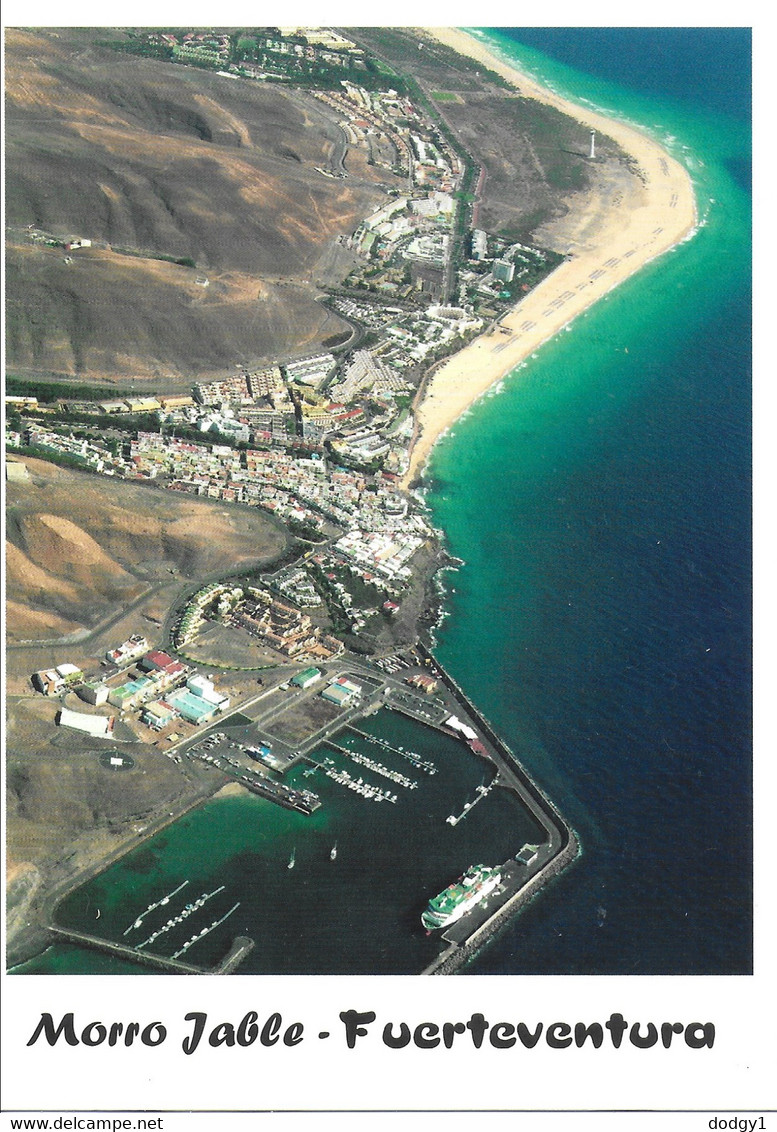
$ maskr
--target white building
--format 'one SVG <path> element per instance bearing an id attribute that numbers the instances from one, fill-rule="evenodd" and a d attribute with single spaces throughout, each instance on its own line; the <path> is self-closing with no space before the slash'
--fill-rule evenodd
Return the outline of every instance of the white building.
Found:
<path id="1" fill-rule="evenodd" d="M 288 379 L 296 383 L 318 388 L 329 376 L 336 363 L 334 355 L 330 353 L 324 353 L 295 361 L 284 364 Z"/>
<path id="2" fill-rule="evenodd" d="M 466 739 L 471 740 L 477 738 L 477 732 L 467 725 L 462 722 L 457 716 L 453 715 L 445 720 L 445 726 L 459 733 Z"/>
<path id="3" fill-rule="evenodd" d="M 217 691 L 212 681 L 201 675 L 197 674 L 189 678 L 186 683 L 188 688 L 192 694 L 201 698 L 207 703 L 212 704 L 224 711 L 230 704 L 230 698 Z"/>
<path id="4" fill-rule="evenodd" d="M 472 233 L 472 258 L 478 260 L 482 260 L 486 258 L 487 254 L 487 235 L 484 230 L 474 229 Z"/>
<path id="5" fill-rule="evenodd" d="M 61 708 L 57 721 L 60 726 L 66 726 L 94 737 L 107 737 L 113 729 L 113 718 L 102 716 L 92 716 L 72 711 L 66 708 Z"/>
<path id="6" fill-rule="evenodd" d="M 108 662 L 119 666 L 131 664 L 136 659 L 147 651 L 149 647 L 146 638 L 138 633 L 130 637 L 115 649 L 106 651 L 105 658 Z"/>
<path id="7" fill-rule="evenodd" d="M 81 685 L 77 690 L 79 698 L 92 705 L 99 706 L 107 702 L 109 691 L 108 687 L 104 683 L 96 682 L 88 682 Z"/>

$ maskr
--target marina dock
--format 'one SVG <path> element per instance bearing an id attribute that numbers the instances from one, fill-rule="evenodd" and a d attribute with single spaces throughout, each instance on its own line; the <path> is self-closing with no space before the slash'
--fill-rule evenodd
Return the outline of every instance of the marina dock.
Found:
<path id="1" fill-rule="evenodd" d="M 448 823 L 454 826 L 463 820 L 470 812 L 476 804 L 484 799 L 491 791 L 498 781 L 498 776 L 491 781 L 488 786 L 481 786 L 476 788 L 476 795 L 474 799 L 465 803 L 461 812 L 457 815 L 451 815 L 446 819 Z"/>
<path id="2" fill-rule="evenodd" d="M 228 975 L 233 973 L 254 948 L 256 942 L 249 937 L 239 936 L 234 941 L 228 953 L 222 961 L 208 973 L 217 975 Z"/>

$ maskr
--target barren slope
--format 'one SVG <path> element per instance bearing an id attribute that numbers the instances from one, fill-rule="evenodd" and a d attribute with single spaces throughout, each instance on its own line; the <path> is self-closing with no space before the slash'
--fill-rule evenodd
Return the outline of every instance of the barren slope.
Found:
<path id="1" fill-rule="evenodd" d="M 7 485 L 7 633 L 10 641 L 56 638 L 81 628 L 89 628 L 115 613 L 152 586 L 173 581 L 171 575 L 191 580 L 281 554 L 288 538 L 273 520 L 257 510 L 225 508 L 176 493 L 111 481 L 32 460 L 26 461 L 33 477 L 26 483 Z M 9 677 L 14 677 L 14 655 L 9 653 Z"/>
<path id="2" fill-rule="evenodd" d="M 86 375 L 188 376 L 293 350 L 298 335 L 312 349 L 345 327 L 315 305 L 316 264 L 340 234 L 350 233 L 383 194 L 378 186 L 354 178 L 342 182 L 319 174 L 344 141 L 331 112 L 311 97 L 248 81 L 235 81 L 195 69 L 126 56 L 95 45 L 99 35 L 79 28 L 54 31 L 8 29 L 6 36 L 6 86 L 8 270 L 8 362 L 20 368 Z M 66 265 L 63 253 L 30 242 L 28 225 L 59 236 L 78 235 L 93 241 Z M 117 253 L 117 249 L 194 260 L 196 269 Z"/>

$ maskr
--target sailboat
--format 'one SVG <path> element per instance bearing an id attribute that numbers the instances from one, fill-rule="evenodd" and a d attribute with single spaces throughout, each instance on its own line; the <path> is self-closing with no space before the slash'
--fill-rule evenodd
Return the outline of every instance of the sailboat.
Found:
<path id="1" fill-rule="evenodd" d="M 337 858 L 337 843 L 335 843 L 330 851 L 330 859 L 333 861 Z"/>
<path id="2" fill-rule="evenodd" d="M 289 869 L 294 868 L 295 864 L 295 853 L 297 849 L 293 848 L 287 867 Z"/>

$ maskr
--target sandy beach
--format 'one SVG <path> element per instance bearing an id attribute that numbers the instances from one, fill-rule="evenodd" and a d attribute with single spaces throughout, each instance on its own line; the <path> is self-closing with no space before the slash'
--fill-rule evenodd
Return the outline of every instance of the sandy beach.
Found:
<path id="1" fill-rule="evenodd" d="M 478 39 L 458 29 L 426 28 L 426 32 L 452 48 L 499 73 L 523 95 L 551 105 L 580 122 L 582 126 L 612 138 L 632 159 L 640 174 L 631 173 L 615 192 L 600 182 L 594 190 L 572 203 L 569 214 L 553 227 L 554 246 L 569 258 L 493 327 L 439 367 L 428 380 L 416 416 L 416 435 L 404 481 L 406 487 L 419 475 L 437 439 L 478 398 L 563 327 L 654 258 L 676 245 L 694 229 L 697 219 L 694 193 L 688 172 L 657 143 L 633 127 L 564 100 L 489 51 Z"/>

